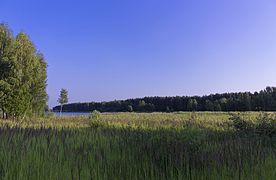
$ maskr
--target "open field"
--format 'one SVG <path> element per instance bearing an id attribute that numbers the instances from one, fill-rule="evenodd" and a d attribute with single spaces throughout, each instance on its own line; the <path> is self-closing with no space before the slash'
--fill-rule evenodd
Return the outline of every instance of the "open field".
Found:
<path id="1" fill-rule="evenodd" d="M 273 129 L 275 124 L 260 124 L 264 119 L 274 123 L 276 119 L 274 112 L 267 115 L 261 115 L 261 113 L 216 113 L 108 113 L 95 116 L 65 117 L 55 117 L 22 121 L 0 120 L 0 179 L 276 179 L 276 136 Z"/>

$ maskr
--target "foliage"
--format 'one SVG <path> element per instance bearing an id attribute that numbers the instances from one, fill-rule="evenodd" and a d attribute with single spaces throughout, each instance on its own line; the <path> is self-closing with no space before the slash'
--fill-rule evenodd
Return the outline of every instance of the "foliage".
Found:
<path id="1" fill-rule="evenodd" d="M 213 94 L 206 96 L 198 97 L 200 96 L 186 97 L 188 96 L 164 97 L 147 97 L 134 99 L 130 99 L 118 101 L 119 100 L 108 102 L 103 102 L 77 103 L 67 104 L 64 106 L 64 110 L 74 112 L 90 112 L 96 109 L 100 110 L 102 112 L 129 112 L 129 107 L 131 106 L 134 112 L 163 112 L 186 111 L 225 111 L 229 112 L 234 111 L 276 111 L 276 87 L 267 87 L 266 89 L 259 92 L 251 93 L 247 92 L 241 93 L 235 93 Z M 55 112 L 60 110 L 60 106 L 54 107 Z"/>
<path id="2" fill-rule="evenodd" d="M 101 114 L 99 111 L 95 110 L 89 115 L 89 119 L 91 119 L 96 120 L 100 118 L 100 114 Z"/>
<path id="3" fill-rule="evenodd" d="M 62 112 L 62 108 L 64 104 L 68 103 L 68 91 L 66 89 L 62 88 L 60 92 L 60 96 L 59 97 L 58 102 L 60 105 L 60 114 Z"/>
<path id="4" fill-rule="evenodd" d="M 196 99 L 192 98 L 188 100 L 187 109 L 189 111 L 196 111 L 198 107 L 198 103 Z"/>
<path id="5" fill-rule="evenodd" d="M 214 111 L 214 106 L 213 102 L 209 101 L 211 100 L 206 100 L 205 103 L 205 107 L 207 111 Z"/>
<path id="6" fill-rule="evenodd" d="M 59 95 L 58 103 L 63 104 L 61 105 L 68 103 L 68 91 L 66 89 L 62 88 L 60 92 L 60 97 Z"/>
<path id="7" fill-rule="evenodd" d="M 133 107 L 130 105 L 128 105 L 128 112 L 133 112 Z"/>
<path id="8" fill-rule="evenodd" d="M 244 133 L 252 133 L 260 135 L 265 136 L 271 137 L 276 135 L 276 116 L 275 114 L 267 113 L 262 113 L 256 118 L 255 122 L 249 121 L 247 120 L 239 114 L 233 114 L 230 118 L 230 119 L 233 123 L 233 127 L 237 130 Z"/>
<path id="9" fill-rule="evenodd" d="M 256 127 L 256 132 L 261 135 L 265 135 L 271 137 L 275 135 L 276 135 L 276 116 L 272 114 L 265 113 L 260 115 L 257 120 L 258 121 Z"/>
<path id="10" fill-rule="evenodd" d="M 230 118 L 230 119 L 233 123 L 234 128 L 239 131 L 241 132 L 245 132 L 252 131 L 253 129 L 253 123 L 252 123 L 249 121 L 244 120 L 239 114 L 233 114 Z"/>
<path id="11" fill-rule="evenodd" d="M 0 24 L 0 107 L 3 118 L 13 117 L 14 118 L 23 118 L 27 116 L 42 115 L 44 111 L 48 97 L 46 93 L 46 81 L 47 77 L 46 70 L 47 66 L 42 54 L 38 52 L 26 33 L 21 32 L 14 38 L 8 26 L 4 24 Z"/>

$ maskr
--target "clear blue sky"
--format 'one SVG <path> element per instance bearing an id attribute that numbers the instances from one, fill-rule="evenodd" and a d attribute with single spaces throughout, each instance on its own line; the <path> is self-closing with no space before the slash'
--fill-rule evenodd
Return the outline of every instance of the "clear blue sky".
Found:
<path id="1" fill-rule="evenodd" d="M 269 85 L 276 86 L 276 0 L 270 0 L 147 0 L 85 0 L 30 0 L 26 1 L 18 0 L 0 0 L 0 21 L 8 23 L 15 33 L 22 31 L 26 32 L 46 57 L 48 65 L 48 86 L 47 90 L 50 97 L 49 103 L 51 107 L 56 104 L 60 88 L 68 88 L 70 102 L 101 101 L 149 96 L 201 95 L 219 92 L 248 91 L 258 91 Z"/>

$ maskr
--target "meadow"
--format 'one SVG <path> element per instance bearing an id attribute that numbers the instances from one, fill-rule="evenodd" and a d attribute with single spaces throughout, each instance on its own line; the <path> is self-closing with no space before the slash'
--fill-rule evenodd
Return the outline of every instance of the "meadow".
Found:
<path id="1" fill-rule="evenodd" d="M 112 113 L 92 114 L 87 116 L 54 117 L 36 118 L 25 120 L 0 120 L 0 179 L 110 179 L 114 180 L 129 179 L 238 179 L 275 179 L 276 175 L 276 113 L 258 113 L 254 112 L 242 113 L 187 112 L 177 112 L 175 113 Z"/>

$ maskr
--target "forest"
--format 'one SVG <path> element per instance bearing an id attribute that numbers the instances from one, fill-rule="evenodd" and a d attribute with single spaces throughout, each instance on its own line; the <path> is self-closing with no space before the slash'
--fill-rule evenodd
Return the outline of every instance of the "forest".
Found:
<path id="1" fill-rule="evenodd" d="M 255 93 L 247 92 L 233 93 L 213 94 L 206 96 L 196 96 L 190 97 L 186 96 L 166 97 L 148 97 L 132 99 L 122 100 L 117 100 L 109 102 L 101 102 L 79 103 L 72 103 L 63 105 L 63 111 L 72 112 L 91 112 L 95 110 L 102 112 L 163 112 L 186 111 L 252 111 L 276 111 L 276 87 L 266 87 L 265 89 Z M 60 111 L 60 105 L 53 108 L 54 111 Z"/>

